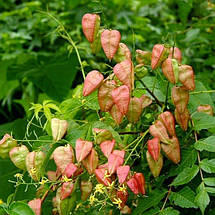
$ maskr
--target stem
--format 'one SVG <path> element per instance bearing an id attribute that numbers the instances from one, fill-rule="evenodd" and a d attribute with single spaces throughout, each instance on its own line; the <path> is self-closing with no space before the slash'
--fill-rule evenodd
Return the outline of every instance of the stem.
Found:
<path id="1" fill-rule="evenodd" d="M 190 95 L 196 94 L 207 93 L 215 93 L 215 90 L 207 90 L 205 91 L 200 91 L 194 92 L 190 92 Z"/>
<path id="2" fill-rule="evenodd" d="M 161 209 L 162 212 L 165 207 L 167 201 L 170 195 L 171 191 L 171 185 L 169 189 L 166 197 L 163 205 Z"/>
<path id="3" fill-rule="evenodd" d="M 169 82 L 168 82 L 166 90 L 166 94 L 165 105 L 165 109 L 167 109 L 168 98 L 169 86 Z"/>
<path id="4" fill-rule="evenodd" d="M 141 131 L 123 131 L 118 133 L 121 135 L 132 134 L 139 134 L 143 132 Z"/>

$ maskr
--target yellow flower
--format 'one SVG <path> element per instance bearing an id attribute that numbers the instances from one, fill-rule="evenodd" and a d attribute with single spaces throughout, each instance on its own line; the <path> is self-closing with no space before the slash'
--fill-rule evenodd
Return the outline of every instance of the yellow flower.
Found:
<path id="1" fill-rule="evenodd" d="M 125 193 L 126 193 L 127 190 L 124 184 L 123 185 L 119 187 L 119 191 L 121 191 Z"/>
<path id="2" fill-rule="evenodd" d="M 86 101 L 86 99 L 84 99 L 80 102 L 82 102 L 83 105 Z"/>
<path id="3" fill-rule="evenodd" d="M 66 175 L 65 174 L 62 178 L 64 182 L 68 182 L 72 181 L 72 179 L 68 179 Z"/>
<path id="4" fill-rule="evenodd" d="M 104 176 L 104 178 L 108 178 L 112 175 L 108 174 L 108 171 L 106 170 Z"/>
<path id="5" fill-rule="evenodd" d="M 0 199 L 0 204 L 1 204 L 5 203 L 1 200 L 3 199 Z"/>
<path id="6" fill-rule="evenodd" d="M 119 205 L 118 206 L 119 210 L 121 207 L 122 200 L 119 198 L 114 198 L 113 204 Z"/>
<path id="7" fill-rule="evenodd" d="M 19 173 L 18 173 L 13 176 L 19 179 L 22 179 L 23 178 L 23 174 Z"/>
<path id="8" fill-rule="evenodd" d="M 32 175 L 36 174 L 36 169 L 35 168 L 31 168 L 30 171 L 31 176 Z"/>
<path id="9" fill-rule="evenodd" d="M 104 185 L 100 184 L 97 184 L 95 188 L 95 193 L 98 193 L 96 192 L 100 193 L 104 193 L 105 188 Z"/>
<path id="10" fill-rule="evenodd" d="M 97 197 L 96 199 L 94 195 L 91 195 L 89 199 L 91 205 L 93 205 L 94 202 L 98 201 Z"/>
<path id="11" fill-rule="evenodd" d="M 42 178 L 42 179 L 39 183 L 39 184 L 43 185 L 48 182 L 50 181 L 46 178 Z"/>
<path id="12" fill-rule="evenodd" d="M 111 189 L 114 187 L 114 182 L 115 184 L 114 180 L 111 184 L 108 180 L 108 187 L 106 188 Z"/>

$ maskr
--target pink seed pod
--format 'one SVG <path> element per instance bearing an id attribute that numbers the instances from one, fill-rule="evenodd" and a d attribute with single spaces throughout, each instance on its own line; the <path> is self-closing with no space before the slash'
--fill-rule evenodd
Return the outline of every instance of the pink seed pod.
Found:
<path id="1" fill-rule="evenodd" d="M 57 179 L 57 175 L 56 171 L 48 171 L 47 174 L 49 180 L 52 181 L 56 181 Z"/>
<path id="2" fill-rule="evenodd" d="M 119 63 L 125 60 L 131 60 L 131 53 L 128 47 L 123 43 L 119 43 L 119 47 L 115 55 L 114 56 L 114 60 Z"/>
<path id="3" fill-rule="evenodd" d="M 157 120 L 154 124 L 149 127 L 149 131 L 152 136 L 157 137 L 159 138 L 161 142 L 168 144 L 170 143 L 170 138 L 165 127 L 161 121 Z"/>
<path id="4" fill-rule="evenodd" d="M 98 168 L 99 169 L 103 169 L 108 170 L 108 163 L 104 163 L 106 164 L 99 165 Z"/>
<path id="5" fill-rule="evenodd" d="M 192 67 L 188 65 L 180 65 L 179 68 L 179 80 L 187 90 L 191 90 L 191 91 L 195 89 L 194 73 Z"/>
<path id="6" fill-rule="evenodd" d="M 76 157 L 77 161 L 80 162 L 87 157 L 87 155 L 91 152 L 93 145 L 93 143 L 89 141 L 82 140 L 81 138 L 80 138 L 76 140 L 76 149 L 75 147 Z"/>
<path id="7" fill-rule="evenodd" d="M 111 92 L 112 98 L 114 102 L 117 106 L 120 112 L 124 115 L 128 112 L 129 105 L 130 99 L 130 92 L 129 88 L 125 85 L 123 85 L 121 86 L 116 88 L 112 90 L 112 94 Z"/>
<path id="8" fill-rule="evenodd" d="M 130 189 L 133 193 L 137 195 L 139 192 L 139 188 L 137 180 L 133 177 L 131 178 L 127 181 L 127 184 Z"/>
<path id="9" fill-rule="evenodd" d="M 107 112 L 111 110 L 111 109 L 114 104 L 114 102 L 113 102 L 111 94 L 112 90 L 116 88 L 116 82 L 113 80 L 108 80 L 104 81 L 102 85 L 100 87 L 98 91 L 98 100 L 101 111 Z"/>
<path id="10" fill-rule="evenodd" d="M 161 147 L 160 144 L 160 139 L 156 137 L 152 138 L 154 139 L 148 140 L 147 144 L 148 148 L 148 151 L 154 160 L 157 162 L 159 158 L 160 154 Z"/>
<path id="11" fill-rule="evenodd" d="M 3 138 L 0 141 L 0 156 L 3 160 L 4 159 L 9 157 L 9 153 L 12 148 L 17 146 L 17 141 L 10 136 L 9 134 L 5 134 Z"/>
<path id="12" fill-rule="evenodd" d="M 114 73 L 119 80 L 125 85 L 129 87 L 130 90 L 131 88 L 133 84 L 132 85 L 132 80 L 134 80 L 134 77 L 132 77 L 133 73 L 132 71 L 133 67 L 132 62 L 129 58 L 128 60 L 125 60 L 120 63 L 116 64 L 113 69 Z"/>
<path id="13" fill-rule="evenodd" d="M 188 123 L 190 118 L 190 115 L 188 109 L 185 109 L 183 113 L 179 113 L 177 109 L 175 109 L 175 117 L 176 121 L 184 131 L 186 131 L 188 127 Z"/>
<path id="14" fill-rule="evenodd" d="M 110 154 L 110 156 L 108 158 L 108 171 L 111 175 L 116 172 L 116 169 L 123 164 L 124 160 L 121 156 L 116 155 L 112 154 Z"/>
<path id="15" fill-rule="evenodd" d="M 150 65 L 151 61 L 152 53 L 148 51 L 143 51 L 138 49 L 137 51 L 136 49 L 136 61 L 139 63 L 137 64 Z"/>
<path id="16" fill-rule="evenodd" d="M 142 102 L 140 98 L 134 97 L 130 99 L 129 107 L 128 111 L 126 115 L 129 121 L 129 122 L 134 123 L 136 123 L 139 119 L 141 115 L 142 111 Z"/>
<path id="17" fill-rule="evenodd" d="M 112 134 L 109 130 L 105 129 L 103 129 L 93 128 L 93 132 L 95 140 L 96 145 L 97 144 L 100 144 L 104 141 L 108 140 L 112 140 L 113 138 Z"/>
<path id="18" fill-rule="evenodd" d="M 101 41 L 102 47 L 104 51 L 105 54 L 110 61 L 114 56 L 118 49 L 121 38 L 121 35 L 119 31 L 115 30 L 104 30 L 101 34 Z"/>
<path id="19" fill-rule="evenodd" d="M 114 140 L 109 140 L 103 141 L 100 145 L 101 150 L 106 157 L 108 158 L 109 156 L 112 152 L 115 145 L 115 140 L 113 139 Z"/>
<path id="20" fill-rule="evenodd" d="M 88 155 L 83 161 L 82 159 L 82 162 L 84 166 L 87 170 L 90 175 L 92 175 L 94 172 L 98 165 L 98 155 L 95 149 L 93 147 L 91 151 Z"/>
<path id="21" fill-rule="evenodd" d="M 180 65 L 182 61 L 182 54 L 179 48 L 175 47 L 174 48 L 174 55 L 173 52 L 173 47 L 170 48 L 170 53 L 168 57 L 169 58 L 173 58 L 177 60 Z"/>
<path id="22" fill-rule="evenodd" d="M 82 201 L 88 200 L 87 199 L 91 193 L 92 191 L 93 185 L 91 181 L 84 181 L 82 180 L 80 184 L 81 196 Z"/>
<path id="23" fill-rule="evenodd" d="M 154 160 L 148 150 L 146 153 L 146 155 L 147 161 L 151 172 L 152 174 L 155 178 L 159 176 L 162 168 L 163 166 L 163 157 L 161 153 L 160 154 L 158 160 L 159 161 L 156 161 Z"/>
<path id="24" fill-rule="evenodd" d="M 187 90 L 183 88 L 185 87 L 180 87 L 174 86 L 172 89 L 172 99 L 173 103 L 175 106 L 178 112 L 179 113 L 183 113 L 187 107 L 189 99 L 189 91 L 187 91 Z"/>
<path id="25" fill-rule="evenodd" d="M 91 14 L 87 13 L 89 14 L 85 14 L 82 19 L 82 26 L 84 34 L 88 41 L 91 43 L 93 42 L 98 32 L 100 25 L 100 19 L 99 15 L 95 14 Z"/>
<path id="26" fill-rule="evenodd" d="M 162 113 L 158 116 L 158 120 L 160 120 L 163 124 L 167 130 L 168 133 L 170 137 L 175 136 L 176 136 L 175 127 L 175 122 L 174 117 L 172 113 L 168 111 L 166 111 Z"/>
<path id="27" fill-rule="evenodd" d="M 62 186 L 60 196 L 61 200 L 63 200 L 70 196 L 74 189 L 74 185 L 73 182 L 64 182 Z"/>
<path id="28" fill-rule="evenodd" d="M 51 126 L 53 139 L 56 141 L 60 141 L 58 140 L 62 139 L 66 132 L 68 128 L 68 122 L 65 120 L 61 120 L 57 118 L 53 118 L 51 121 Z"/>
<path id="29" fill-rule="evenodd" d="M 93 42 L 91 43 L 90 44 L 91 50 L 93 54 L 97 54 L 101 49 L 101 32 L 103 31 L 99 30 L 101 31 L 98 31 L 97 35 L 95 37 Z"/>
<path id="30" fill-rule="evenodd" d="M 75 164 L 71 163 L 69 163 L 66 167 L 63 174 L 64 176 L 65 174 L 67 178 L 71 178 L 75 173 L 78 169 L 78 168 Z"/>
<path id="31" fill-rule="evenodd" d="M 58 169 L 59 169 L 62 174 L 63 174 L 68 164 L 73 163 L 74 163 L 74 159 L 75 160 L 73 148 L 68 144 L 67 146 L 61 146 L 56 148 L 53 153 L 54 160 Z"/>
<path id="32" fill-rule="evenodd" d="M 41 167 L 45 159 L 45 154 L 43 152 L 39 151 L 36 152 L 34 151 L 31 152 L 30 151 L 26 157 L 26 167 L 29 174 L 34 181 L 39 181 L 41 177 Z"/>
<path id="33" fill-rule="evenodd" d="M 106 186 L 110 186 L 108 185 L 111 184 L 111 179 L 106 177 L 105 176 L 106 173 L 108 173 L 107 170 L 100 168 L 101 169 L 96 169 L 95 172 L 96 177 L 99 183 L 100 183 Z"/>
<path id="34" fill-rule="evenodd" d="M 173 163 L 178 164 L 180 161 L 180 145 L 178 140 L 177 137 L 173 137 L 171 140 L 171 144 L 167 145 L 165 144 L 161 144 L 161 147 L 163 151 L 169 160 L 170 159 Z"/>
<path id="35" fill-rule="evenodd" d="M 118 180 L 120 184 L 124 183 L 127 177 L 129 172 L 130 172 L 130 166 L 126 165 L 124 166 L 119 166 L 117 169 L 117 174 Z"/>
<path id="36" fill-rule="evenodd" d="M 142 103 L 142 109 L 143 109 L 148 106 L 152 103 L 152 100 L 150 99 L 151 98 L 145 95 L 142 95 L 140 98 L 140 99 Z"/>
<path id="37" fill-rule="evenodd" d="M 30 201 L 29 200 L 28 205 L 29 205 L 36 215 L 41 215 L 41 207 L 42 203 L 41 199 L 35 199 Z"/>
<path id="38" fill-rule="evenodd" d="M 127 190 L 122 190 L 124 191 L 118 190 L 117 189 L 116 197 L 121 200 L 121 204 L 120 202 L 118 206 L 120 207 L 118 208 L 124 208 L 124 207 L 126 203 L 128 198 L 128 194 Z"/>
<path id="39" fill-rule="evenodd" d="M 136 180 L 138 184 L 138 188 L 141 194 L 144 195 L 145 195 L 145 178 L 143 174 L 141 173 L 136 173 L 135 172 L 134 177 Z"/>
<path id="40" fill-rule="evenodd" d="M 123 158 L 124 159 L 125 154 L 125 150 L 113 150 L 112 154 L 117 155 Z"/>
<path id="41" fill-rule="evenodd" d="M 157 44 L 155 45 L 154 46 L 152 52 L 151 62 L 151 66 L 153 70 L 160 66 L 163 61 L 168 57 L 169 53 L 169 51 L 170 49 L 161 44 Z"/>
<path id="42" fill-rule="evenodd" d="M 92 71 L 88 73 L 84 82 L 83 92 L 83 96 L 87 96 L 91 94 L 93 92 L 100 87 L 104 79 L 104 77 L 99 71 L 95 70 Z"/>
<path id="43" fill-rule="evenodd" d="M 116 104 L 114 104 L 111 109 L 110 112 L 110 113 L 112 117 L 118 126 L 122 121 L 124 116 L 120 111 Z"/>
<path id="44" fill-rule="evenodd" d="M 176 84 L 178 82 L 179 74 L 179 68 L 178 63 L 176 59 L 168 58 L 162 63 L 162 71 L 165 76 L 172 84 Z"/>
<path id="45" fill-rule="evenodd" d="M 197 107 L 197 111 L 200 112 L 206 113 L 207 114 L 213 116 L 213 109 L 211 105 L 207 104 L 205 105 L 201 105 Z"/>
<path id="46" fill-rule="evenodd" d="M 10 150 L 9 155 L 11 160 L 17 168 L 24 170 L 26 170 L 26 164 L 25 160 L 27 155 L 29 152 L 28 148 L 24 145 L 20 145 L 22 146 L 14 147 L 14 148 Z"/>

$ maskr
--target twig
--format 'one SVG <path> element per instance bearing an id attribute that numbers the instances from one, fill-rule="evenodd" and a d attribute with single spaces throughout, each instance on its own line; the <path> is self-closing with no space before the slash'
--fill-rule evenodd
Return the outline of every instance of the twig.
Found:
<path id="1" fill-rule="evenodd" d="M 165 207 L 167 201 L 170 195 L 171 191 L 171 185 L 169 189 L 166 197 L 163 205 L 161 209 L 162 212 Z"/>
<path id="2" fill-rule="evenodd" d="M 215 93 L 215 90 L 207 90 L 205 91 L 200 91 L 194 92 L 190 92 L 190 95 L 196 94 L 207 93 Z"/>
<path id="3" fill-rule="evenodd" d="M 139 134 L 143 132 L 141 131 L 123 131 L 118 133 L 121 135 L 132 134 Z"/>

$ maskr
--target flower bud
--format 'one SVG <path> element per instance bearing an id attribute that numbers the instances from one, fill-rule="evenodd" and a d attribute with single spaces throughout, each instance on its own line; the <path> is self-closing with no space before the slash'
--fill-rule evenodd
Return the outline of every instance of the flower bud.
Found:
<path id="1" fill-rule="evenodd" d="M 100 145 L 101 150 L 106 157 L 108 158 L 109 156 L 112 152 L 115 145 L 115 140 L 113 139 L 112 141 L 110 140 L 103 141 Z"/>
<path id="2" fill-rule="evenodd" d="M 151 66 L 153 70 L 160 66 L 163 61 L 168 57 L 170 50 L 170 48 L 163 46 L 165 45 L 159 44 L 155 44 L 157 45 L 154 45 L 152 52 L 151 62 Z"/>
<path id="3" fill-rule="evenodd" d="M 127 184 L 130 189 L 133 193 L 137 195 L 138 193 L 139 195 L 139 189 L 137 180 L 133 177 L 131 178 L 127 181 Z"/>
<path id="4" fill-rule="evenodd" d="M 124 160 L 121 156 L 113 154 L 110 154 L 109 158 L 108 156 L 108 171 L 111 175 L 116 172 L 116 169 L 123 164 Z"/>
<path id="5" fill-rule="evenodd" d="M 74 189 L 74 185 L 73 182 L 64 182 L 61 189 L 61 193 L 60 197 L 61 195 L 61 200 L 63 200 L 70 196 L 72 193 Z"/>
<path id="6" fill-rule="evenodd" d="M 93 131 L 95 139 L 96 144 L 101 144 L 103 142 L 107 140 L 112 140 L 113 138 L 112 134 L 109 130 L 103 129 L 93 128 Z"/>
<path id="7" fill-rule="evenodd" d="M 126 165 L 124 166 L 119 166 L 117 169 L 117 174 L 118 180 L 120 184 L 124 183 L 127 177 L 129 172 L 130 172 L 130 166 Z"/>
<path id="8" fill-rule="evenodd" d="M 3 159 L 7 158 L 8 156 L 9 158 L 9 153 L 12 148 L 17 146 L 17 141 L 10 136 L 9 134 L 5 134 L 1 141 L 0 142 L 0 157 Z"/>
<path id="9" fill-rule="evenodd" d="M 28 204 L 34 212 L 35 214 L 36 215 L 41 215 L 41 207 L 42 203 L 41 199 L 36 199 L 29 201 Z"/>
<path id="10" fill-rule="evenodd" d="M 191 91 L 195 89 L 194 73 L 192 67 L 188 65 L 180 65 L 179 68 L 179 80 L 187 90 L 191 90 Z"/>
<path id="11" fill-rule="evenodd" d="M 88 198 L 92 191 L 93 185 L 91 181 L 81 181 L 80 187 L 81 193 L 81 197 L 82 201 L 84 201 Z"/>
<path id="12" fill-rule="evenodd" d="M 118 49 L 121 38 L 121 35 L 119 31 L 115 30 L 104 30 L 101 34 L 101 44 L 105 54 L 110 61 L 114 56 Z"/>
<path id="13" fill-rule="evenodd" d="M 161 148 L 160 143 L 160 139 L 156 137 L 152 138 L 154 139 L 148 140 L 147 144 L 148 148 L 148 151 L 152 157 L 155 161 L 158 161 L 160 154 L 160 150 Z"/>
<path id="14" fill-rule="evenodd" d="M 36 152 L 34 151 L 31 152 L 30 151 L 26 157 L 26 167 L 29 174 L 33 180 L 38 181 L 40 180 L 41 176 L 41 167 L 45 159 L 45 154 L 43 152 L 39 151 Z"/>
<path id="15" fill-rule="evenodd" d="M 98 32 L 100 25 L 100 19 L 99 15 L 95 14 L 85 14 L 82 19 L 82 26 L 84 34 L 88 41 L 91 43 L 93 42 Z"/>
<path id="16" fill-rule="evenodd" d="M 139 63 L 137 64 L 150 65 L 151 61 L 151 59 L 152 53 L 148 51 L 143 51 L 138 49 L 137 51 L 136 49 L 136 61 Z"/>
<path id="17" fill-rule="evenodd" d="M 207 114 L 213 116 L 213 110 L 212 106 L 207 104 L 208 105 L 202 105 L 198 106 L 197 110 L 198 112 L 202 112 Z"/>
<path id="18" fill-rule="evenodd" d="M 130 101 L 128 111 L 126 115 L 129 121 L 129 122 L 134 123 L 136 123 L 139 119 L 141 115 L 142 111 L 142 103 L 141 99 L 137 98 L 138 97 L 134 97 L 130 99 Z"/>
<path id="19" fill-rule="evenodd" d="M 168 58 L 173 58 L 177 60 L 179 64 L 181 64 L 182 58 L 182 54 L 179 48 L 175 47 L 174 48 L 174 55 L 173 52 L 173 46 L 172 48 L 171 46 L 170 51 Z"/>
<path id="20" fill-rule="evenodd" d="M 130 59 L 131 61 L 131 53 L 128 47 L 123 43 L 119 43 L 119 47 L 114 57 L 114 60 L 119 63 L 125 60 Z"/>
<path id="21" fill-rule="evenodd" d="M 160 174 L 161 170 L 163 166 L 163 157 L 161 153 L 160 154 L 158 160 L 159 161 L 155 161 L 149 152 L 148 150 L 146 153 L 146 155 L 147 161 L 151 172 L 154 177 L 158 177 Z"/>
<path id="22" fill-rule="evenodd" d="M 117 105 L 115 104 L 114 104 L 111 109 L 110 112 L 110 113 L 112 117 L 118 126 L 122 121 L 124 116 L 120 111 Z"/>
<path id="23" fill-rule="evenodd" d="M 83 92 L 83 96 L 87 96 L 91 94 L 93 92 L 100 87 L 104 79 L 104 77 L 100 72 L 96 70 L 92 70 L 92 71 L 88 73 L 85 80 L 84 81 Z"/>
<path id="24" fill-rule="evenodd" d="M 141 173 L 136 173 L 135 172 L 134 177 L 136 180 L 138 184 L 138 188 L 140 193 L 143 195 L 145 195 L 145 179 L 143 174 Z"/>
<path id="25" fill-rule="evenodd" d="M 53 118 L 51 121 L 51 126 L 53 139 L 56 141 L 60 141 L 58 140 L 62 139 L 66 132 L 68 127 L 68 122 L 65 120 L 61 120 L 57 118 Z"/>
<path id="26" fill-rule="evenodd" d="M 106 186 L 109 186 L 110 182 L 111 184 L 111 179 L 105 176 L 105 174 L 107 171 L 107 170 L 100 168 L 102 169 L 96 169 L 95 172 L 96 177 L 99 183 L 100 183 Z"/>
<path id="27" fill-rule="evenodd" d="M 20 145 L 22 146 L 15 147 L 12 149 L 11 149 L 9 153 L 11 161 L 12 161 L 17 168 L 24 170 L 26 170 L 26 161 L 25 163 L 26 157 L 29 152 L 28 148 L 24 145 Z"/>
<path id="28" fill-rule="evenodd" d="M 145 64 L 139 64 L 135 66 L 134 72 L 137 78 L 141 79 L 141 78 L 145 77 L 148 72 L 148 69 L 143 65 Z"/>
<path id="29" fill-rule="evenodd" d="M 188 109 L 185 109 L 183 113 L 179 113 L 177 109 L 175 109 L 175 117 L 176 121 L 184 131 L 186 131 L 188 127 L 188 123 L 190 118 L 190 115 Z"/>

